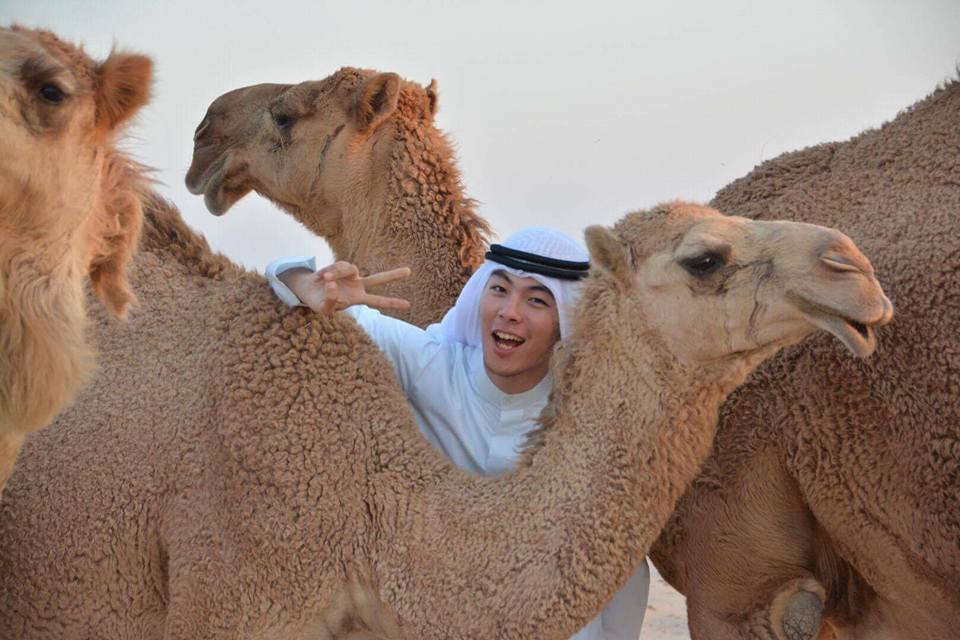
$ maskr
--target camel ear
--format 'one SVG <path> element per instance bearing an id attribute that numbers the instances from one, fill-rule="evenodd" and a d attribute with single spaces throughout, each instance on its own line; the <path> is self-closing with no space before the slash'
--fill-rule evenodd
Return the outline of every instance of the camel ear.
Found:
<path id="1" fill-rule="evenodd" d="M 352 111 L 355 126 L 361 132 L 374 129 L 395 111 L 398 101 L 400 89 L 400 77 L 395 73 L 381 73 L 366 81 L 360 89 Z"/>
<path id="2" fill-rule="evenodd" d="M 435 116 L 438 110 L 438 87 L 436 79 L 432 79 L 426 89 L 426 93 L 428 98 L 429 104 L 430 115 Z"/>
<path id="3" fill-rule="evenodd" d="M 152 62 L 150 58 L 140 55 L 113 52 L 97 69 L 96 96 L 96 121 L 98 129 L 105 132 L 113 130 L 127 121 L 148 101 L 152 79 Z"/>
<path id="4" fill-rule="evenodd" d="M 586 244 L 591 256 L 591 267 L 608 272 L 624 287 L 629 288 L 632 280 L 631 257 L 628 249 L 619 239 L 611 229 L 601 226 L 596 225 L 588 227 L 585 231 Z"/>
<path id="5" fill-rule="evenodd" d="M 119 188 L 109 194 L 103 210 L 91 226 L 93 252 L 89 265 L 89 275 L 94 291 L 107 310 L 117 317 L 124 318 L 131 305 L 136 303 L 136 297 L 129 285 L 127 268 L 138 247 L 143 218 L 142 201 L 134 188 Z M 111 171 L 117 171 L 116 179 L 121 182 L 132 179 L 132 169 L 125 167 L 111 167 Z"/>

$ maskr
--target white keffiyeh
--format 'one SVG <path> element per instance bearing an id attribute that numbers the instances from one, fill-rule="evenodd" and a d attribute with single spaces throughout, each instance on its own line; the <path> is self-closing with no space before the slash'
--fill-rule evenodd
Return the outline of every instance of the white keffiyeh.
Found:
<path id="1" fill-rule="evenodd" d="M 569 316 L 578 299 L 580 282 L 555 278 L 510 267 L 487 260 L 481 265 L 464 286 L 454 306 L 449 310 L 440 323 L 430 328 L 441 332 L 445 339 L 477 347 L 482 346 L 482 334 L 479 310 L 480 300 L 490 275 L 498 269 L 518 277 L 535 279 L 550 290 L 557 304 L 561 337 L 569 335 Z M 574 262 L 587 262 L 590 256 L 580 243 L 568 235 L 556 229 L 544 227 L 531 227 L 516 232 L 501 244 L 505 247 L 549 258 Z"/>

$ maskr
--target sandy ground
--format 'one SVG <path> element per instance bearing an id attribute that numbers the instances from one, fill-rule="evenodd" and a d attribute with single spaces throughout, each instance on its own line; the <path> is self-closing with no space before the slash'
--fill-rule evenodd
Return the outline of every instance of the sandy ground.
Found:
<path id="1" fill-rule="evenodd" d="M 647 609 L 639 640 L 689 640 L 684 597 L 667 584 L 651 564 L 651 583 Z"/>

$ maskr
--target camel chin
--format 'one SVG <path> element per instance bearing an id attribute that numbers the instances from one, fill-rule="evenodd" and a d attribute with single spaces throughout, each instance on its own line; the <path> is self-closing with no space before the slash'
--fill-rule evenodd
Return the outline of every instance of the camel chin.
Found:
<path id="1" fill-rule="evenodd" d="M 807 318 L 817 327 L 829 333 L 839 340 L 854 356 L 864 359 L 872 355 L 876 347 L 876 338 L 875 333 L 871 325 L 859 322 L 840 315 L 835 315 L 827 313 L 818 313 L 816 314 L 807 314 Z"/>
<path id="2" fill-rule="evenodd" d="M 209 212 L 218 217 L 223 215 L 237 202 L 252 190 L 246 181 L 245 163 L 236 161 L 233 155 L 229 152 L 222 155 L 204 171 L 198 179 L 193 179 L 189 173 L 185 181 L 185 185 L 190 193 L 204 196 L 204 203 Z"/>
<path id="3" fill-rule="evenodd" d="M 209 212 L 218 217 L 224 215 L 235 204 L 252 190 L 243 177 L 243 167 L 235 169 L 231 163 L 225 161 L 217 164 L 220 168 L 208 179 L 202 192 L 204 196 L 204 203 Z"/>
<path id="4" fill-rule="evenodd" d="M 888 324 L 893 318 L 893 306 L 889 299 L 884 296 L 881 300 L 881 309 L 871 314 L 867 310 L 852 308 L 843 310 L 829 307 L 812 300 L 798 299 L 798 307 L 802 314 L 812 325 L 832 335 L 839 341 L 856 357 L 864 359 L 872 355 L 877 345 L 875 328 Z"/>

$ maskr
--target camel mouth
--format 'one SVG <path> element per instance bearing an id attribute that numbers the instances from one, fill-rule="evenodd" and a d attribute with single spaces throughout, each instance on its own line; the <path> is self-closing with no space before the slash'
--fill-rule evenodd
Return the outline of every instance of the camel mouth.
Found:
<path id="1" fill-rule="evenodd" d="M 222 165 L 225 163 L 227 154 L 222 154 L 213 162 L 208 164 L 197 180 L 191 180 L 191 174 L 194 173 L 194 166 L 197 162 L 198 149 L 194 150 L 194 164 L 192 164 L 185 179 L 185 185 L 190 193 L 194 195 L 200 195 L 204 193 L 214 174 L 222 169 Z"/>
<path id="2" fill-rule="evenodd" d="M 246 164 L 231 162 L 231 154 L 227 153 L 209 167 L 195 184 L 187 184 L 188 189 L 196 195 L 203 194 L 204 198 L 204 203 L 209 212 L 216 216 L 223 216 L 236 202 L 250 191 L 250 187 L 246 183 L 244 177 Z"/>
<path id="3" fill-rule="evenodd" d="M 861 358 L 867 358 L 876 350 L 877 342 L 874 327 L 877 323 L 867 322 L 855 319 L 838 312 L 821 308 L 809 308 L 803 310 L 803 314 L 812 324 L 836 337 L 854 356 Z"/>

